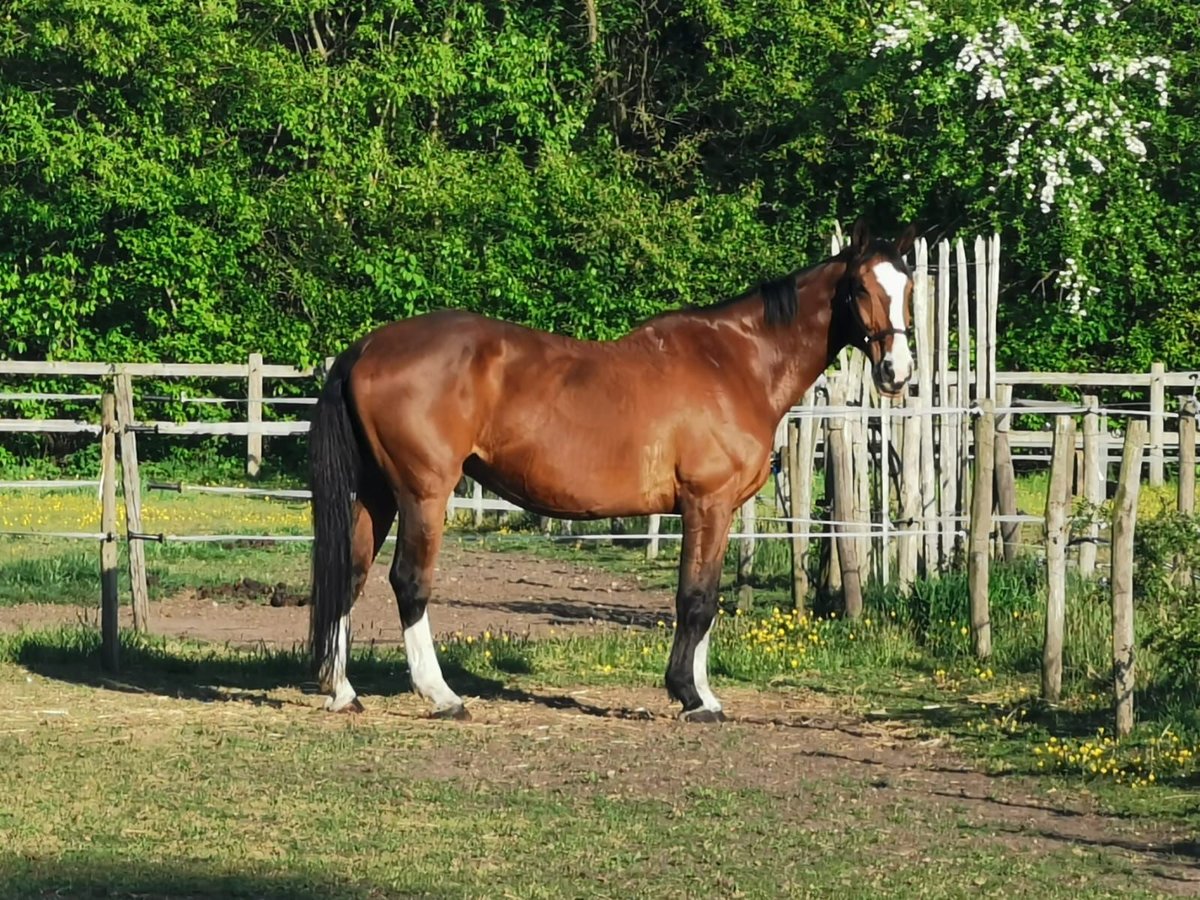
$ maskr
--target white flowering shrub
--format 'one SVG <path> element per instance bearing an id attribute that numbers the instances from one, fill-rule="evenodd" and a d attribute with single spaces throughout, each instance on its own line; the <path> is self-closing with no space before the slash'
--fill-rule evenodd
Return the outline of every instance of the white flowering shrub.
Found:
<path id="1" fill-rule="evenodd" d="M 974 165 L 978 187 L 996 196 L 997 208 L 1012 209 L 1014 201 L 1036 210 L 1059 238 L 1059 260 L 1050 261 L 1060 297 L 1074 316 L 1088 315 L 1090 298 L 1101 292 L 1091 264 L 1098 237 L 1097 216 L 1111 200 L 1114 182 L 1146 186 L 1138 171 L 1148 154 L 1147 140 L 1161 124 L 1170 102 L 1171 64 L 1165 56 L 1141 52 L 1121 32 L 1123 8 L 1110 0 L 1035 0 L 984 20 L 965 21 L 915 0 L 895 6 L 876 27 L 870 55 L 891 62 L 912 74 L 904 85 L 916 107 L 941 119 L 943 130 L 958 127 L 943 120 L 959 114 L 977 140 L 964 145 L 964 166 Z M 1003 148 L 1003 154 L 986 155 L 989 148 Z M 990 140 L 978 141 L 984 131 Z"/>

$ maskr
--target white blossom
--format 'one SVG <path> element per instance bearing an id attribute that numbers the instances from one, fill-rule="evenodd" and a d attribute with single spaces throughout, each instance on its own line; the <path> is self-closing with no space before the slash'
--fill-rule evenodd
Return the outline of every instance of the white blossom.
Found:
<path id="1" fill-rule="evenodd" d="M 934 37 L 938 19 L 920 0 L 908 0 L 890 20 L 877 26 L 871 56 L 898 53 L 910 72 L 919 73 L 910 91 L 919 99 L 932 78 L 942 76 L 967 98 L 994 106 L 995 123 L 1008 134 L 1002 164 L 987 191 L 995 193 L 999 184 L 1020 192 L 1044 214 L 1078 222 L 1104 190 L 1104 181 L 1117 163 L 1140 163 L 1148 156 L 1152 122 L 1132 119 L 1131 110 L 1153 103 L 1164 109 L 1170 102 L 1170 60 L 1156 54 L 1138 55 L 1112 49 L 1098 52 L 1090 48 L 1116 45 L 1094 40 L 1096 31 L 1118 22 L 1122 12 L 1112 0 L 1090 0 L 1086 4 L 1061 0 L 1032 0 L 1025 12 L 1029 17 L 1026 31 L 1003 15 L 975 33 L 950 33 L 952 55 L 944 69 L 937 69 L 925 49 Z M 1074 313 L 1085 316 L 1084 300 L 1100 290 L 1088 282 L 1086 259 L 1073 257 L 1066 260 L 1057 279 L 1063 300 Z"/>

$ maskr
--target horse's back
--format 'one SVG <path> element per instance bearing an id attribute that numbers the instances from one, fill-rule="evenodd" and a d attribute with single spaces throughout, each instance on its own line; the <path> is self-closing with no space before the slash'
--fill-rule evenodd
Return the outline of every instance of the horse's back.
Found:
<path id="1" fill-rule="evenodd" d="M 600 514 L 612 507 L 643 506 L 651 495 L 656 505 L 671 505 L 672 462 L 671 427 L 653 370 L 661 364 L 618 343 L 581 341 L 461 311 L 444 311 L 401 320 L 364 337 L 350 380 L 358 416 L 369 441 L 393 476 L 405 482 L 456 479 L 465 468 L 499 492 L 524 500 L 529 506 L 562 513 Z"/>

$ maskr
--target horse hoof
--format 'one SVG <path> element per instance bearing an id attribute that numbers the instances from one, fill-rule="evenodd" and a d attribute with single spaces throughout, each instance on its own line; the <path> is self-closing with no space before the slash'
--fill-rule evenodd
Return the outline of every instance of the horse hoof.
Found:
<path id="1" fill-rule="evenodd" d="M 450 719 L 460 721 L 465 721 L 470 720 L 471 716 L 467 709 L 461 704 L 435 710 L 431 714 L 431 718 L 438 719 Z"/>
<path id="2" fill-rule="evenodd" d="M 327 700 L 325 706 L 326 711 L 334 713 L 351 714 L 355 714 L 364 712 L 365 708 L 356 695 L 350 701 L 339 704 L 332 698 Z"/>
<path id="3" fill-rule="evenodd" d="M 727 720 L 722 710 L 710 710 L 703 707 L 692 710 L 686 710 L 680 713 L 680 718 L 683 722 L 704 724 L 723 723 Z"/>

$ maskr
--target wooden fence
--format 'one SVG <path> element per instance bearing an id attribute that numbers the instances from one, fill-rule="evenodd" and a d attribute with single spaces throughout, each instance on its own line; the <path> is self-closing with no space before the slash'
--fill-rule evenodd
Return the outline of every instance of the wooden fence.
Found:
<path id="1" fill-rule="evenodd" d="M 1131 548 L 1136 495 L 1144 473 L 1151 485 L 1162 485 L 1171 462 L 1178 462 L 1181 511 L 1194 504 L 1198 372 L 1169 373 L 1158 363 L 1146 374 L 999 372 L 996 367 L 996 321 L 1000 245 L 996 236 L 974 240 L 970 261 L 963 241 L 914 246 L 915 383 L 898 403 L 877 395 L 863 354 L 847 352 L 781 423 L 776 439 L 780 471 L 774 495 L 747 504 L 733 530 L 740 545 L 738 575 L 749 576 L 756 541 L 785 538 L 791 544 L 795 597 L 802 603 L 811 591 L 809 557 L 813 540 L 825 539 L 824 587 L 843 593 L 848 615 L 862 610 L 862 587 L 872 580 L 906 586 L 959 560 L 967 561 L 973 645 L 980 659 L 991 653 L 987 588 L 992 557 L 1012 558 L 1021 540 L 1036 543 L 1046 556 L 1049 604 L 1043 664 L 1044 694 L 1052 699 L 1060 679 L 1062 602 L 1067 561 L 1066 518 L 1073 497 L 1097 507 L 1116 487 L 1113 517 L 1089 526 L 1073 560 L 1083 576 L 1096 571 L 1101 528 L 1110 527 L 1114 631 L 1114 687 L 1118 726 L 1127 728 L 1132 716 Z M 273 380 L 320 379 L 320 372 L 264 363 L 256 353 L 244 364 L 196 365 L 0 361 L 0 377 L 49 376 L 87 379 L 107 393 L 56 394 L 0 393 L 0 400 L 101 400 L 93 420 L 0 418 L 0 432 L 87 433 L 101 438 L 103 517 L 99 534 L 56 535 L 101 540 L 106 637 L 115 621 L 116 461 L 119 446 L 125 499 L 135 628 L 149 628 L 143 541 L 163 538 L 142 533 L 136 435 L 245 435 L 247 473 L 259 473 L 266 437 L 300 436 L 309 429 L 293 408 L 314 403 L 314 397 L 275 397 L 268 388 Z M 141 418 L 155 398 L 136 394 L 136 381 L 149 378 L 245 379 L 245 393 L 233 398 L 172 396 L 168 399 L 246 406 L 240 421 L 182 422 Z M 1014 490 L 1016 469 L 1052 462 L 1047 495 L 1037 512 L 1018 512 Z M 479 520 L 488 509 L 506 513 L 520 509 L 470 484 L 448 502 L 448 516 L 467 509 Z M 651 556 L 665 538 L 661 516 L 651 516 L 645 534 L 587 536 L 645 540 Z M 1081 392 L 1079 402 L 1056 402 L 1037 395 L 1057 386 Z M 1142 393 L 1144 400 L 1101 401 L 1101 394 Z M 1053 428 L 1017 428 L 1033 416 Z M 1022 537 L 1021 525 L 1031 525 L 1035 535 Z M 237 537 L 222 535 L 185 538 L 195 540 Z M 269 421 L 264 410 L 281 408 Z"/>

